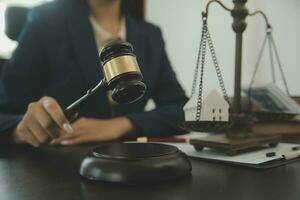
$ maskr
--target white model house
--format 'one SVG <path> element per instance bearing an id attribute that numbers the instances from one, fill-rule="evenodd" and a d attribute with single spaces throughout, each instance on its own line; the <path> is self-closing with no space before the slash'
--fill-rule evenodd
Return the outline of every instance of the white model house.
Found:
<path id="1" fill-rule="evenodd" d="M 212 90 L 204 99 L 202 103 L 201 115 L 200 116 L 200 121 L 228 121 L 229 119 L 229 105 L 222 95 L 220 95 L 218 91 L 214 90 Z M 197 95 L 193 95 L 183 108 L 185 113 L 185 121 L 195 121 L 196 119 L 197 105 Z"/>

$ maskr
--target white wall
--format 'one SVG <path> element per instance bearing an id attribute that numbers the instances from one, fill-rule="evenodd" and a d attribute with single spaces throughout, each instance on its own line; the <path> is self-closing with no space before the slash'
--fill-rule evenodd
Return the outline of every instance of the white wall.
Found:
<path id="1" fill-rule="evenodd" d="M 207 1 L 203 0 L 147 0 L 147 19 L 151 22 L 160 26 L 163 32 L 169 57 L 181 83 L 186 90 L 188 94 L 190 93 L 193 74 L 200 37 L 202 24 L 201 19 L 201 13 L 204 9 Z M 277 44 L 281 59 L 288 82 L 289 87 L 292 94 L 300 95 L 300 84 L 298 80 L 300 75 L 299 59 L 300 39 L 300 0 L 248 0 L 248 6 L 249 10 L 262 9 L 267 14 L 274 29 L 274 37 Z M 232 20 L 231 16 L 217 5 L 211 5 L 209 20 L 209 29 L 214 42 L 218 58 L 223 74 L 228 92 L 233 95 L 233 87 L 234 53 L 235 37 L 231 27 Z M 248 85 L 264 35 L 264 21 L 259 17 L 253 17 L 247 19 L 248 25 L 244 38 L 243 77 L 243 85 Z M 271 78 L 268 51 L 266 53 L 257 77 L 257 84 L 270 82 Z M 216 75 L 210 60 L 210 56 L 208 56 L 209 61 L 206 66 L 205 81 L 206 92 L 211 88 L 218 86 Z M 232 0 L 222 0 L 227 6 L 232 7 Z M 279 81 L 279 73 L 277 73 L 277 78 Z M 282 86 L 282 82 L 278 83 Z"/>

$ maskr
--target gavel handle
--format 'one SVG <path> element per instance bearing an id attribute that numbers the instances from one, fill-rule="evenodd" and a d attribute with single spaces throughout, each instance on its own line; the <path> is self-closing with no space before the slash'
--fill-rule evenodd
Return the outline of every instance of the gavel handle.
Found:
<path id="1" fill-rule="evenodd" d="M 75 121 L 77 119 L 78 115 L 78 113 L 81 107 L 85 105 L 88 100 L 93 96 L 94 96 L 94 94 L 101 89 L 106 88 L 107 84 L 105 79 L 103 79 L 93 88 L 88 90 L 85 95 L 84 95 L 68 106 L 64 111 L 64 113 L 67 119 L 71 122 Z"/>

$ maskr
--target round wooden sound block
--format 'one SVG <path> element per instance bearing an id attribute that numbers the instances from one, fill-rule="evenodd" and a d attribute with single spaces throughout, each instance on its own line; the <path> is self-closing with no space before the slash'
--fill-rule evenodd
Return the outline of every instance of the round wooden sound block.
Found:
<path id="1" fill-rule="evenodd" d="M 90 180 L 118 183 L 126 183 L 130 184 L 165 181 L 172 180 L 190 174 L 192 168 L 188 157 L 176 147 L 169 145 L 157 143 L 146 143 L 127 142 L 121 143 L 103 144 L 93 149 L 82 161 L 80 169 L 80 175 Z"/>

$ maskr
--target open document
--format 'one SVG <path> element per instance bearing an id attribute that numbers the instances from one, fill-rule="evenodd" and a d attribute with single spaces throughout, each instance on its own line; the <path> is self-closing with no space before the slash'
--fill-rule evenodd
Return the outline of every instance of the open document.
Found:
<path id="1" fill-rule="evenodd" d="M 253 151 L 246 153 L 242 153 L 234 156 L 230 156 L 226 154 L 219 151 L 213 149 L 205 148 L 201 151 L 196 151 L 193 146 L 187 143 L 171 143 L 185 153 L 190 157 L 223 162 L 234 164 L 249 166 L 255 167 L 260 166 L 263 164 L 268 164 L 266 168 L 274 167 L 288 162 L 292 160 L 298 159 L 300 156 L 300 148 L 299 144 L 295 144 L 281 143 L 276 146 L 272 148 L 270 147 L 266 147 L 262 149 Z M 271 163 L 274 162 L 274 165 Z"/>

